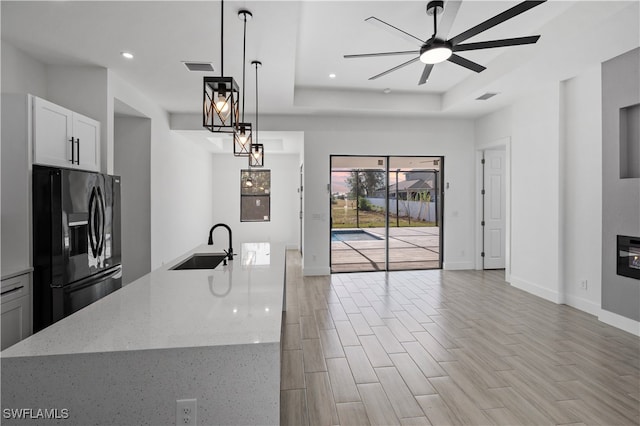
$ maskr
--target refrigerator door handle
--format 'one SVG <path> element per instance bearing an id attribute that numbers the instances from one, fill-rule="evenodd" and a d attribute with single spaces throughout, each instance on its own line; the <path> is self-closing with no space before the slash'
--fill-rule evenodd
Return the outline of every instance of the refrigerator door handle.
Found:
<path id="1" fill-rule="evenodd" d="M 99 230 L 98 228 L 99 235 L 97 245 L 97 252 L 98 256 L 102 255 L 104 246 L 105 238 L 105 215 L 104 198 L 101 190 L 98 186 L 97 191 L 97 202 L 99 222 Z"/>
<path id="2" fill-rule="evenodd" d="M 95 224 L 95 212 L 96 191 L 94 186 L 91 192 L 89 203 L 89 230 L 88 228 L 89 236 L 89 240 L 93 257 L 97 257 L 97 242 Z"/>
<path id="3" fill-rule="evenodd" d="M 117 265 L 117 266 L 103 272 L 95 274 L 63 287 L 67 293 L 79 290 L 83 288 L 88 287 L 102 281 L 104 281 L 110 278 L 114 278 L 117 279 L 122 277 L 122 265 Z"/>

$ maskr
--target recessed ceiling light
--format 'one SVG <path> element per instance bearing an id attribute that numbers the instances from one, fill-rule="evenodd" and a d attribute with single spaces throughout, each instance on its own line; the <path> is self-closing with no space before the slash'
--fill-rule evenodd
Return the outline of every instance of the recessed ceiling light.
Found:
<path id="1" fill-rule="evenodd" d="M 329 78 L 334 79 L 336 78 L 336 74 L 335 73 L 331 73 L 330 75 L 329 73 Z"/>
<path id="2" fill-rule="evenodd" d="M 134 55 L 132 53 L 123 51 L 121 54 L 124 58 L 129 59 L 133 59 L 134 57 Z"/>

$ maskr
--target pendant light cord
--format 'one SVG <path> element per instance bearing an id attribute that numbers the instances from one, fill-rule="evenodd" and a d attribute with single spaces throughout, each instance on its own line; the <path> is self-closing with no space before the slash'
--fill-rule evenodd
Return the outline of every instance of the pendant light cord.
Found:
<path id="1" fill-rule="evenodd" d="M 224 45 L 223 41 L 224 33 L 223 29 L 224 27 L 224 2 L 225 1 L 221 0 L 221 51 L 221 77 L 225 76 L 224 75 Z"/>
<path id="2" fill-rule="evenodd" d="M 255 63 L 256 71 L 256 108 L 255 112 L 256 116 L 256 125 L 254 135 L 256 143 L 258 142 L 258 62 Z"/>
<path id="3" fill-rule="evenodd" d="M 246 52 L 246 30 L 247 18 L 246 13 L 243 16 L 244 25 L 243 44 L 243 63 L 242 67 L 243 71 L 242 87 L 243 91 L 242 98 L 242 122 L 245 123 L 245 96 L 246 92 L 245 77 Z"/>

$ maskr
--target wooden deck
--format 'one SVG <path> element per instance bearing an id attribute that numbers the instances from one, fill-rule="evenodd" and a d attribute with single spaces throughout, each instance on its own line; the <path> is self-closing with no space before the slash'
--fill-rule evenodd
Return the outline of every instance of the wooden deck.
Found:
<path id="1" fill-rule="evenodd" d="M 436 227 L 403 227 L 399 228 L 389 228 L 389 270 L 436 269 L 440 267 L 439 233 L 440 229 Z M 379 240 L 353 241 L 331 241 L 331 269 L 332 273 L 343 272 L 385 271 L 385 228 L 361 228 L 367 232 L 383 238 Z"/>

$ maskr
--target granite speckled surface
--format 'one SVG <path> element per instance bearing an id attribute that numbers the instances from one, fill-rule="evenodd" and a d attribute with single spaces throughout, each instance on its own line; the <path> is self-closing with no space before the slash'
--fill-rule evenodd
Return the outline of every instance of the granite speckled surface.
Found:
<path id="1" fill-rule="evenodd" d="M 234 260 L 225 266 L 221 264 L 214 269 L 188 270 L 170 270 L 194 253 L 222 253 L 224 247 L 203 245 L 133 282 L 119 290 L 56 323 L 2 352 L 2 357 L 35 356 L 105 352 L 279 342 L 284 286 L 285 245 L 276 243 L 244 243 L 233 249 L 237 252 Z"/>
<path id="2" fill-rule="evenodd" d="M 279 425 L 279 391 L 280 359 L 279 344 L 243 345 L 79 354 L 44 357 L 15 357 L 2 359 L 2 408 L 17 408 L 68 409 L 69 419 L 38 419 L 24 420 L 2 418 L 2 425 L 46 424 L 75 425 L 132 425 L 175 426 L 175 403 L 176 399 L 197 398 L 198 425 Z"/>
<path id="3" fill-rule="evenodd" d="M 129 285 L 2 352 L 1 356 L 2 408 L 68 409 L 69 419 L 3 419 L 3 424 L 53 424 L 76 425 L 98 424 L 139 425 L 176 425 L 175 404 L 177 399 L 197 398 L 198 424 L 279 425 L 280 367 L 280 337 L 285 277 L 285 248 L 284 244 L 250 243 L 236 247 L 237 256 L 234 261 L 211 270 L 169 270 L 194 253 L 219 253 L 222 247 L 201 246 Z"/>

